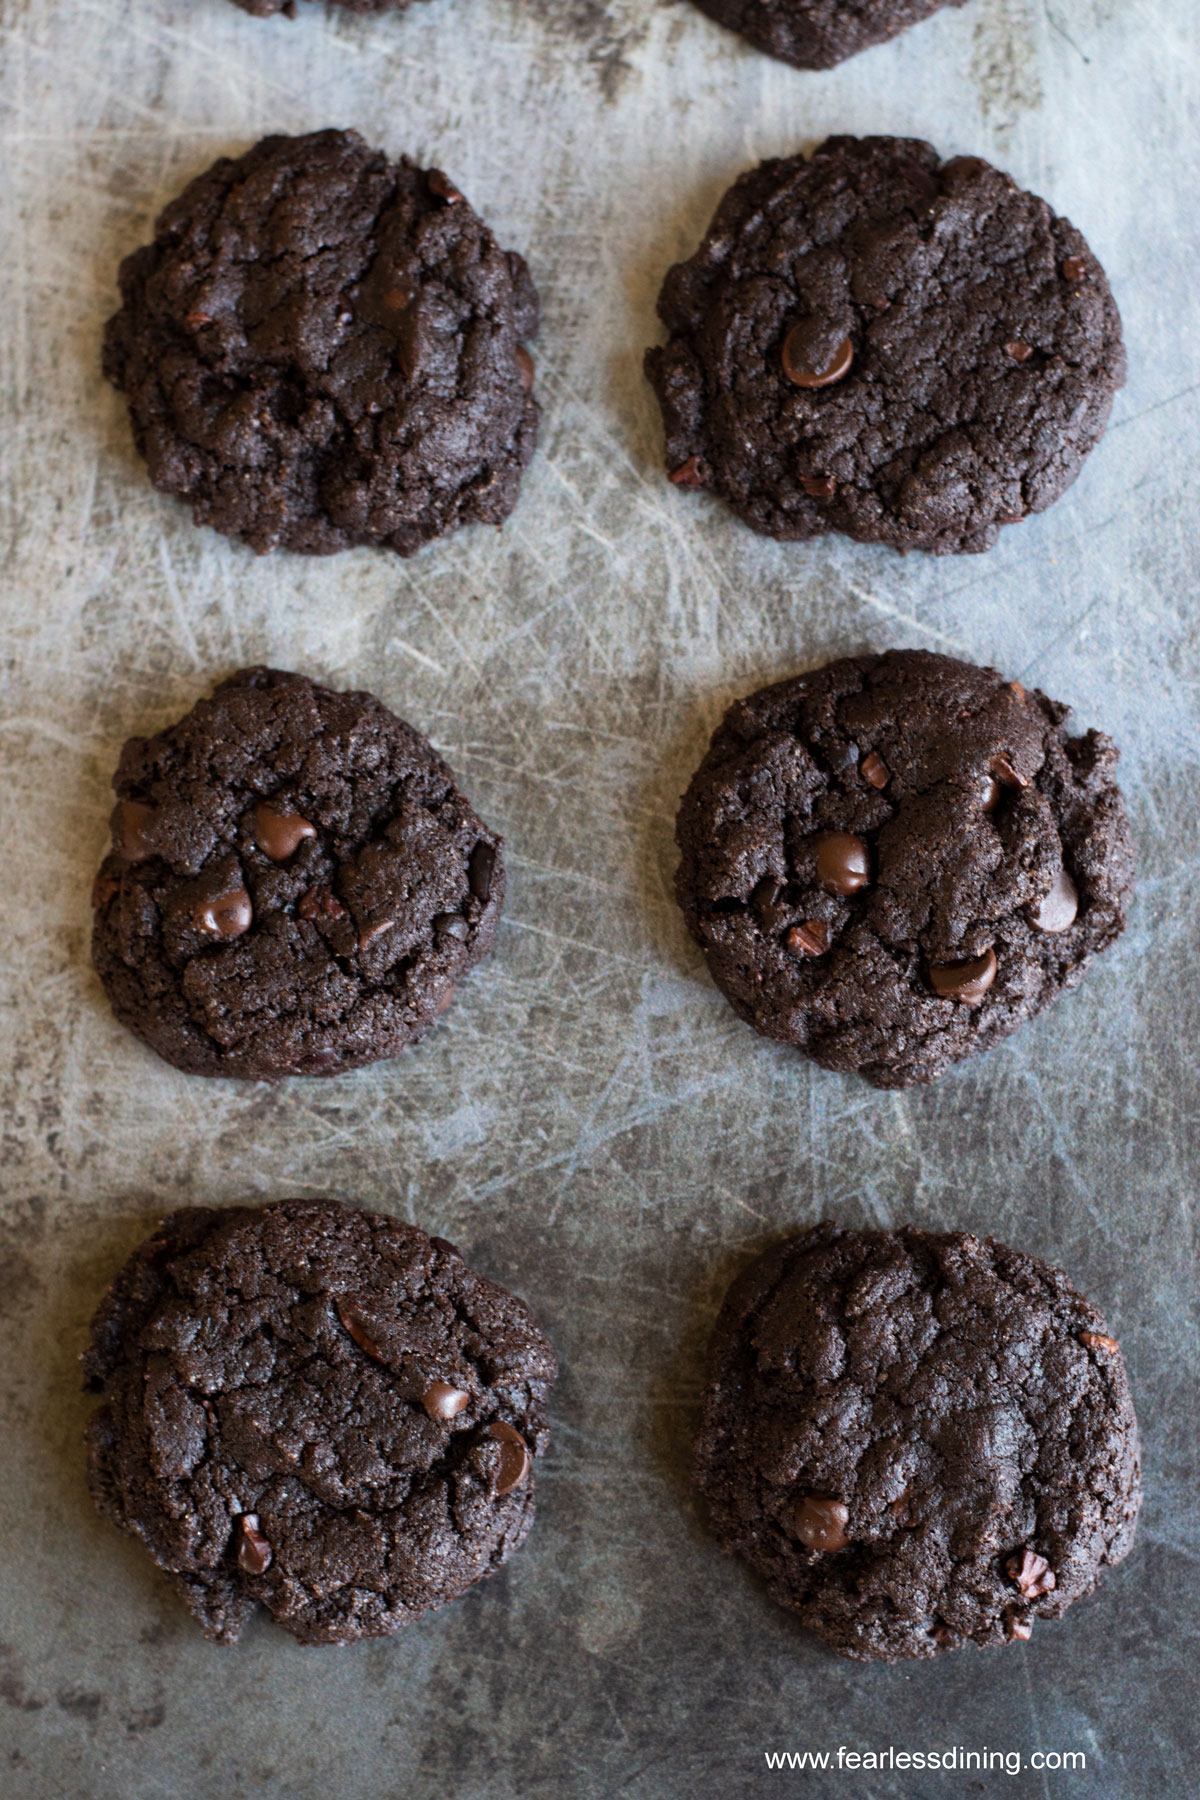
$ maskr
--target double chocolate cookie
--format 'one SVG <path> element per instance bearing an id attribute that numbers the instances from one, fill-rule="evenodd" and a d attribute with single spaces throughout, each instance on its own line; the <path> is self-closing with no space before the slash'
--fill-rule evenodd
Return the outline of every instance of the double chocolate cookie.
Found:
<path id="1" fill-rule="evenodd" d="M 917 1230 L 851 1232 L 825 1222 L 772 1248 L 733 1284 L 715 1328 L 694 1476 L 720 1547 L 744 1557 L 764 1578 L 771 1594 L 845 1657 L 886 1661 L 933 1656 L 971 1642 L 986 1646 L 1030 1637 L 1035 1619 L 1058 1617 L 1131 1548 L 1140 1500 L 1139 1437 L 1120 1349 L 1097 1312 L 1057 1269 L 987 1239 Z"/>
<path id="2" fill-rule="evenodd" d="M 127 258 L 119 270 L 123 306 L 106 327 L 104 372 L 127 397 L 135 438 L 156 487 L 190 501 L 195 519 L 265 552 L 277 548 L 322 555 L 358 545 L 383 545 L 406 555 L 461 524 L 502 523 L 512 509 L 538 433 L 532 362 L 521 341 L 537 330 L 538 299 L 523 258 L 499 248 L 491 232 L 444 174 L 370 150 L 354 132 L 329 130 L 298 138 L 270 137 L 236 160 L 221 159 L 162 213 L 153 242 Z"/>
<path id="3" fill-rule="evenodd" d="M 93 1321 L 84 1374 L 105 1402 L 88 1427 L 89 1483 L 99 1512 L 142 1542 L 211 1639 L 235 1642 L 260 1604 L 303 1643 L 343 1643 L 396 1631 L 498 1569 L 522 1544 L 534 1519 L 533 1461 L 547 1442 L 546 1403 L 557 1372 L 553 1350 L 522 1302 L 468 1268 L 453 1245 L 398 1220 L 321 1200 L 295 1200 L 261 1209 L 193 1209 L 172 1214 L 126 1264 Z"/>
<path id="4" fill-rule="evenodd" d="M 1112 777 L 1118 751 L 1103 734 L 1066 735 L 1067 708 L 994 672 L 920 650 L 847 659 L 765 689 L 730 708 L 680 806 L 676 895 L 715 980 L 741 1017 L 766 1036 L 794 1045 L 827 1068 L 859 1072 L 883 1088 L 930 1081 L 952 1062 L 990 1047 L 1079 981 L 1091 958 L 1117 940 L 1132 890 L 1132 850 L 1124 804 Z"/>
<path id="5" fill-rule="evenodd" d="M 816 70 L 829 69 L 852 55 L 891 38 L 947 5 L 962 6 L 966 0 L 695 0 L 701 9 L 721 24 L 739 33 L 757 48 L 797 67 Z M 273 0 L 260 0 L 249 9 L 264 10 Z"/>
<path id="6" fill-rule="evenodd" d="M 837 530 L 859 540 L 938 553 L 987 550 L 1003 525 L 1045 509 L 1069 486 L 1104 429 L 1125 366 L 1120 321 L 1103 272 L 1078 230 L 985 161 L 965 156 L 946 162 L 919 140 L 837 138 L 813 154 L 765 163 L 739 180 L 723 200 L 697 253 L 668 273 L 658 304 L 670 341 L 646 355 L 646 371 L 662 405 L 669 477 L 682 488 L 712 488 L 754 529 L 780 539 L 804 540 Z"/>
<path id="7" fill-rule="evenodd" d="M 95 878 L 93 960 L 117 1017 L 163 1058 L 189 1073 L 273 1080 L 286 1075 L 332 1075 L 392 1055 L 419 1039 L 447 1005 L 455 986 L 492 947 L 505 890 L 499 838 L 484 826 L 429 743 L 368 693 L 337 693 L 298 675 L 258 668 L 239 672 L 172 728 L 125 745 L 114 781 L 112 847 Z"/>

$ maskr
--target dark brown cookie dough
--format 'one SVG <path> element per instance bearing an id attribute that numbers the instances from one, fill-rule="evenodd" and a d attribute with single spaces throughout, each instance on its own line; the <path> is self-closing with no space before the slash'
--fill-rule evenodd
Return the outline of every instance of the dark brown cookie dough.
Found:
<path id="1" fill-rule="evenodd" d="M 498 1569 L 525 1540 L 535 1512 L 532 1462 L 547 1442 L 546 1405 L 556 1373 L 554 1352 L 521 1300 L 471 1271 L 453 1246 L 402 1221 L 321 1200 L 293 1200 L 265 1208 L 193 1209 L 172 1214 L 126 1264 L 95 1316 L 84 1375 L 105 1402 L 88 1427 L 89 1481 L 99 1512 L 143 1543 L 210 1638 L 232 1643 L 260 1604 L 302 1643 L 343 1643 L 396 1631 Z"/>
<path id="2" fill-rule="evenodd" d="M 967 1643 L 990 1645 L 1029 1638 L 1035 1618 L 1057 1618 L 1131 1548 L 1140 1498 L 1138 1432 L 1120 1349 L 1097 1312 L 1058 1270 L 986 1238 L 912 1230 L 859 1232 L 824 1223 L 771 1248 L 733 1284 L 714 1332 L 702 1423 L 696 1443 L 695 1481 L 722 1549 L 743 1556 L 764 1578 L 771 1594 L 842 1655 L 863 1661 L 929 1657 Z"/>
<path id="3" fill-rule="evenodd" d="M 754 529 L 780 539 L 810 539 L 834 530 L 860 540 L 937 553 L 987 550 L 1003 525 L 1045 509 L 1068 487 L 1103 432 L 1125 365 L 1119 317 L 1102 270 L 1078 230 L 984 161 L 964 156 L 944 163 L 930 146 L 916 140 L 831 138 L 814 155 L 764 163 L 733 185 L 695 256 L 668 272 L 658 306 L 670 340 L 646 355 L 646 370 L 664 412 L 668 472 L 677 486 L 713 488 Z"/>
<path id="4" fill-rule="evenodd" d="M 370 150 L 354 132 L 329 130 L 302 137 L 270 137 L 236 160 L 220 159 L 161 214 L 153 243 L 129 256 L 119 270 L 123 306 L 106 327 L 104 372 L 127 397 L 135 437 L 155 487 L 189 500 L 196 520 L 264 552 L 278 547 L 317 555 L 372 544 L 407 554 L 466 523 L 502 523 L 512 509 L 538 433 L 532 362 L 520 341 L 537 331 L 537 295 L 522 257 L 500 249 L 490 231 L 445 176 Z"/>
<path id="5" fill-rule="evenodd" d="M 1132 891 L 1132 849 L 1123 800 L 1112 778 L 1118 752 L 1102 733 L 1069 738 L 1063 724 L 1069 709 L 992 671 L 923 651 L 891 651 L 843 660 L 760 691 L 730 708 L 681 804 L 675 833 L 682 853 L 676 895 L 715 980 L 741 1017 L 767 1036 L 796 1046 L 826 1068 L 858 1072 L 883 1088 L 930 1081 L 952 1062 L 991 1047 L 1077 982 L 1093 956 L 1116 941 Z"/>
<path id="6" fill-rule="evenodd" d="M 695 0 L 701 9 L 721 24 L 739 33 L 758 49 L 800 68 L 819 70 L 831 68 L 848 57 L 891 38 L 947 5 L 962 6 L 966 0 Z"/>
<path id="7" fill-rule="evenodd" d="M 241 671 L 167 731 L 126 743 L 114 780 L 113 845 L 95 880 L 92 958 L 118 1019 L 169 1062 L 190 1073 L 272 1080 L 292 1074 L 331 1075 L 398 1053 L 433 1025 L 458 983 L 492 946 L 504 896 L 501 838 L 486 829 L 429 743 L 369 694 L 334 692 L 298 675 L 258 668 Z"/>

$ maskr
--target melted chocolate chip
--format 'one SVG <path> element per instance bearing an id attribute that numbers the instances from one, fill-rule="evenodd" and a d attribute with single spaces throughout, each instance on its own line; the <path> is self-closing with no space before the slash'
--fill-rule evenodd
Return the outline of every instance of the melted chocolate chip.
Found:
<path id="1" fill-rule="evenodd" d="M 484 840 L 479 840 L 472 850 L 468 867 L 468 876 L 470 891 L 482 904 L 486 904 L 490 896 L 497 853 L 495 847 Z"/>
<path id="2" fill-rule="evenodd" d="M 353 1310 L 339 1301 L 335 1301 L 335 1310 L 342 1325 L 357 1346 L 372 1358 L 381 1362 L 385 1360 L 383 1353 L 369 1333 L 361 1317 Z"/>
<path id="3" fill-rule="evenodd" d="M 449 1421 L 466 1409 L 470 1402 L 470 1393 L 443 1381 L 434 1380 L 422 1396 L 422 1406 L 430 1418 L 436 1421 Z"/>
<path id="4" fill-rule="evenodd" d="M 864 840 L 850 833 L 829 832 L 821 835 L 817 841 L 816 867 L 818 880 L 828 893 L 846 897 L 869 885 L 871 877 L 870 850 Z"/>
<path id="5" fill-rule="evenodd" d="M 850 1540 L 846 1530 L 849 1520 L 849 1508 L 841 1502 L 815 1495 L 803 1497 L 793 1514 L 793 1527 L 801 1542 L 808 1548 L 816 1551 L 833 1553 L 842 1550 Z"/>
<path id="6" fill-rule="evenodd" d="M 234 939 L 249 929 L 253 919 L 253 910 L 250 896 L 244 886 L 238 886 L 219 895 L 207 898 L 198 904 L 193 914 L 193 921 L 197 929 L 222 939 Z"/>
<path id="7" fill-rule="evenodd" d="M 781 360 L 784 374 L 791 383 L 805 389 L 821 388 L 843 379 L 852 366 L 854 354 L 852 341 L 848 336 L 839 343 L 830 361 L 820 368 L 812 369 L 814 328 L 810 321 L 803 321 L 792 327 L 784 341 Z"/>
<path id="8" fill-rule="evenodd" d="M 267 1570 L 273 1559 L 272 1547 L 259 1528 L 259 1520 L 257 1514 L 242 1514 L 238 1521 L 239 1531 L 237 1553 L 238 1566 L 250 1576 L 260 1576 Z"/>
<path id="9" fill-rule="evenodd" d="M 1054 934 L 1067 930 L 1074 922 L 1078 912 L 1078 892 L 1071 878 L 1064 869 L 1060 869 L 1049 891 L 1029 913 L 1030 923 L 1040 932 Z"/>
<path id="10" fill-rule="evenodd" d="M 152 829 L 157 816 L 156 808 L 143 802 L 126 800 L 118 802 L 110 818 L 115 852 L 127 863 L 136 863 L 155 854 L 152 838 Z"/>
<path id="11" fill-rule="evenodd" d="M 981 957 L 953 964 L 935 966 L 929 969 L 930 982 L 938 996 L 972 1007 L 980 1004 L 994 981 L 998 966 L 994 950 L 990 947 Z"/>
<path id="12" fill-rule="evenodd" d="M 262 853 L 274 862 L 280 863 L 289 860 L 304 839 L 317 836 L 315 827 L 297 812 L 276 810 L 268 802 L 258 802 L 254 816 L 255 841 Z"/>
<path id="13" fill-rule="evenodd" d="M 880 790 L 887 786 L 892 774 L 879 755 L 872 750 L 861 762 L 860 773 L 869 784 Z"/>
<path id="14" fill-rule="evenodd" d="M 707 466 L 698 455 L 693 455 L 669 475 L 669 480 L 677 486 L 692 488 L 701 488 L 708 485 L 709 477 Z"/>
<path id="15" fill-rule="evenodd" d="M 489 1426 L 488 1435 L 501 1445 L 500 1463 L 497 1474 L 495 1491 L 498 1496 L 505 1495 L 523 1483 L 528 1475 L 531 1464 L 528 1449 L 524 1440 L 514 1427 L 498 1420 Z"/>
<path id="16" fill-rule="evenodd" d="M 830 946 L 831 938 L 830 926 L 825 921 L 808 920 L 789 929 L 784 940 L 786 948 L 792 955 L 815 958 L 826 954 Z"/>
<path id="17" fill-rule="evenodd" d="M 1023 1598 L 1028 1599 L 1036 1598 L 1054 1589 L 1056 1585 L 1056 1577 L 1047 1560 L 1027 1548 L 1009 1557 L 1005 1564 L 1005 1573 L 1019 1588 Z"/>

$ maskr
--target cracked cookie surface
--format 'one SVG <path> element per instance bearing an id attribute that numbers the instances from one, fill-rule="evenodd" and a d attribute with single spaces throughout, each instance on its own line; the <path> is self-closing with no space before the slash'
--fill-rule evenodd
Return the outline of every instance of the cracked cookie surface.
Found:
<path id="1" fill-rule="evenodd" d="M 765 1580 L 771 1594 L 845 1657 L 887 1661 L 931 1657 L 969 1642 L 987 1646 L 1030 1637 L 1034 1619 L 1058 1617 L 1131 1548 L 1141 1493 L 1137 1426 L 1120 1349 L 1097 1312 L 1056 1268 L 987 1239 L 917 1230 L 855 1232 L 824 1222 L 768 1250 L 731 1286 L 714 1332 L 693 1476 L 722 1549 L 742 1556 Z"/>
<path id="2" fill-rule="evenodd" d="M 781 539 L 804 540 L 835 531 L 863 541 L 936 553 L 986 551 L 1002 526 L 1049 507 L 1073 480 L 1103 431 L 1125 367 L 1120 320 L 1103 272 L 1078 230 L 984 161 L 964 156 L 946 162 L 920 140 L 829 138 L 813 155 L 768 162 L 741 178 L 724 198 L 697 253 L 668 272 L 658 304 L 670 340 L 646 354 L 646 370 L 663 410 L 668 474 L 681 487 L 713 489 L 755 530 Z"/>
<path id="3" fill-rule="evenodd" d="M 268 137 L 237 160 L 220 159 L 161 214 L 153 241 L 124 260 L 119 275 L 123 306 L 107 325 L 103 369 L 127 398 L 135 439 L 155 487 L 190 501 L 194 518 L 263 552 L 278 548 L 318 555 L 373 544 L 409 555 L 433 538 L 471 523 L 501 524 L 511 511 L 537 438 L 538 410 L 532 396 L 533 365 L 520 340 L 537 332 L 538 299 L 523 258 L 500 249 L 491 232 L 443 174 L 370 150 L 354 132 L 326 130 L 303 137 Z"/>
<path id="4" fill-rule="evenodd" d="M 455 985 L 490 951 L 505 894 L 500 838 L 486 829 L 429 743 L 368 693 L 338 693 L 297 675 L 255 667 L 235 675 L 173 727 L 125 745 L 113 783 L 112 847 L 95 880 L 92 958 L 117 1018 L 161 1056 L 188 1073 L 271 1080 L 290 1075 L 332 1075 L 397 1053 L 423 1036 L 449 1002 Z"/>
<path id="5" fill-rule="evenodd" d="M 948 5 L 961 6 L 966 0 L 696 0 L 696 4 L 717 22 L 739 33 L 758 49 L 800 68 L 819 70 L 831 68 L 848 57 L 891 38 Z"/>
<path id="6" fill-rule="evenodd" d="M 546 1404 L 557 1372 L 553 1350 L 522 1302 L 468 1268 L 455 1247 L 399 1220 L 322 1200 L 296 1200 L 263 1208 L 191 1209 L 171 1215 L 127 1262 L 94 1318 L 84 1377 L 105 1400 L 88 1427 L 89 1483 L 100 1513 L 143 1543 L 210 1638 L 234 1642 L 259 1605 L 303 1643 L 344 1643 L 394 1632 L 496 1570 L 522 1545 L 534 1518 L 533 1460 L 547 1445 Z"/>
<path id="7" fill-rule="evenodd" d="M 953 1061 L 989 1048 L 1078 982 L 1091 959 L 1121 934 L 1132 889 L 1131 839 L 1122 797 L 1112 778 L 1118 751 L 1103 733 L 1066 736 L 1066 707 L 988 670 L 921 650 L 846 659 L 762 690 L 730 708 L 681 804 L 675 832 L 681 853 L 676 896 L 714 979 L 740 1016 L 764 1035 L 796 1046 L 826 1068 L 859 1072 L 881 1087 L 932 1081 Z"/>

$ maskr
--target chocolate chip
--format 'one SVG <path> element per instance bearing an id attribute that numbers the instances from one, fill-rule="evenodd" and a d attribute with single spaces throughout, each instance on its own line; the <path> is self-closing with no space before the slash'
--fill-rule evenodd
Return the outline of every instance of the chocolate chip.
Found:
<path id="1" fill-rule="evenodd" d="M 815 1495 L 803 1497 L 796 1508 L 793 1517 L 793 1527 L 801 1542 L 809 1549 L 830 1553 L 840 1551 L 850 1541 L 846 1531 L 849 1520 L 849 1508 L 841 1502 Z"/>
<path id="2" fill-rule="evenodd" d="M 978 790 L 981 809 L 985 814 L 993 811 L 999 803 L 1002 791 L 1000 785 L 991 774 L 984 774 L 978 778 Z"/>
<path id="3" fill-rule="evenodd" d="M 1093 1332 L 1082 1332 L 1079 1340 L 1086 1348 L 1094 1350 L 1102 1350 L 1109 1353 L 1119 1353 L 1119 1344 L 1117 1340 L 1105 1334 Z"/>
<path id="4" fill-rule="evenodd" d="M 242 1514 L 238 1520 L 239 1532 L 237 1559 L 239 1567 L 250 1576 L 260 1576 L 267 1570 L 273 1559 L 272 1547 L 259 1528 L 259 1520 L 257 1514 Z"/>
<path id="5" fill-rule="evenodd" d="M 817 841 L 816 867 L 818 880 L 828 893 L 845 897 L 870 884 L 871 866 L 869 846 L 860 838 L 849 833 L 829 832 L 821 835 Z"/>
<path id="6" fill-rule="evenodd" d="M 1033 927 L 1042 933 L 1053 934 L 1064 931 L 1072 925 L 1078 913 L 1078 892 L 1071 878 L 1061 867 L 1050 889 L 1028 916 Z"/>
<path id="7" fill-rule="evenodd" d="M 932 1638 L 939 1646 L 943 1646 L 950 1642 L 954 1635 L 950 1628 L 940 1619 L 935 1625 L 931 1633 Z"/>
<path id="8" fill-rule="evenodd" d="M 1020 682 L 1014 680 L 1007 685 L 1017 703 L 1023 706 L 1026 702 L 1026 691 Z"/>
<path id="9" fill-rule="evenodd" d="M 528 1475 L 530 1467 L 530 1457 L 525 1441 L 513 1426 L 499 1420 L 490 1425 L 488 1435 L 502 1446 L 495 1490 L 497 1495 L 505 1495 L 523 1483 Z"/>
<path id="10" fill-rule="evenodd" d="M 772 876 L 764 876 L 752 891 L 751 902 L 756 908 L 772 908 L 778 903 L 784 892 L 782 885 Z"/>
<path id="11" fill-rule="evenodd" d="M 337 919 L 345 916 L 346 909 L 328 887 L 317 887 L 307 891 L 300 900 L 297 906 L 297 913 L 300 918 L 311 921 L 319 919 Z"/>
<path id="12" fill-rule="evenodd" d="M 815 389 L 838 382 L 850 371 L 854 358 L 852 339 L 845 337 L 834 351 L 832 360 L 819 369 L 811 368 L 814 327 L 810 321 L 803 321 L 791 328 L 784 341 L 781 360 L 784 374 L 791 383 L 805 389 Z"/>
<path id="13" fill-rule="evenodd" d="M 185 315 L 184 323 L 190 331 L 197 331 L 213 322 L 212 316 L 200 310 L 192 310 Z"/>
<path id="14" fill-rule="evenodd" d="M 93 883 L 91 895 L 91 905 L 93 910 L 101 910 L 109 904 L 119 891 L 121 882 L 113 873 L 102 871 L 97 873 Z"/>
<path id="15" fill-rule="evenodd" d="M 1010 1641 L 1027 1641 L 1032 1637 L 1033 1621 L 1012 1611 L 1007 1611 L 1005 1615 L 1005 1636 Z"/>
<path id="16" fill-rule="evenodd" d="M 886 786 L 891 777 L 891 772 L 878 754 L 872 751 L 861 761 L 860 774 L 869 784 L 880 790 Z"/>
<path id="17" fill-rule="evenodd" d="M 1033 348 L 1028 344 L 1019 340 L 1011 340 L 1004 345 L 1005 351 L 1011 358 L 1019 363 L 1024 363 L 1033 355 Z"/>
<path id="18" fill-rule="evenodd" d="M 701 488 L 707 486 L 709 481 L 709 472 L 707 466 L 698 455 L 693 455 L 669 475 L 670 482 L 682 487 L 693 488 Z"/>
<path id="19" fill-rule="evenodd" d="M 816 499 L 826 499 L 831 498 L 836 494 L 837 484 L 834 478 L 826 476 L 800 477 L 800 484 L 805 493 Z"/>
<path id="20" fill-rule="evenodd" d="M 136 863 L 155 854 L 152 837 L 152 830 L 157 814 L 153 806 L 134 800 L 125 800 L 117 803 L 110 818 L 115 851 L 125 862 Z"/>
<path id="21" fill-rule="evenodd" d="M 1028 778 L 1021 774 L 1007 755 L 1003 753 L 999 753 L 992 758 L 989 766 L 992 776 L 1004 786 L 1024 790 L 1029 784 Z"/>
<path id="22" fill-rule="evenodd" d="M 461 1254 L 457 1246 L 442 1237 L 434 1236 L 430 1241 L 433 1247 L 443 1254 L 460 1258 Z"/>
<path id="23" fill-rule="evenodd" d="M 470 1393 L 443 1381 L 434 1380 L 422 1396 L 422 1406 L 430 1418 L 436 1421 L 447 1421 L 454 1418 L 470 1404 Z"/>
<path id="24" fill-rule="evenodd" d="M 258 802 L 254 815 L 255 840 L 260 850 L 271 860 L 278 863 L 289 860 L 304 839 L 316 837 L 316 828 L 297 812 L 276 810 L 268 802 Z"/>
<path id="25" fill-rule="evenodd" d="M 385 919 L 366 927 L 359 933 L 358 944 L 360 951 L 365 950 L 376 939 L 394 928 L 396 921 L 392 919 Z"/>
<path id="26" fill-rule="evenodd" d="M 467 920 L 458 914 L 441 914 L 434 917 L 433 926 L 436 934 L 461 941 L 466 939 L 470 933 L 470 928 Z"/>
<path id="27" fill-rule="evenodd" d="M 339 1301 L 335 1301 L 335 1309 L 341 1324 L 359 1348 L 372 1358 L 381 1362 L 385 1360 L 383 1353 L 369 1333 L 363 1321 L 357 1313 Z"/>
<path id="28" fill-rule="evenodd" d="M 401 311 L 410 304 L 414 296 L 410 289 L 402 288 L 393 288 L 386 291 L 383 297 L 383 304 L 388 310 Z"/>
<path id="29" fill-rule="evenodd" d="M 435 169 L 428 171 L 427 182 L 430 191 L 450 206 L 464 202 L 464 196 L 442 171 Z"/>
<path id="30" fill-rule="evenodd" d="M 929 970 L 929 981 L 938 995 L 972 1007 L 980 1004 L 994 981 L 998 966 L 994 950 L 990 947 L 981 957 L 953 964 L 933 966 Z"/>
<path id="31" fill-rule="evenodd" d="M 497 854 L 496 847 L 483 840 L 478 840 L 471 853 L 468 869 L 469 886 L 472 895 L 485 905 L 490 896 Z"/>
<path id="32" fill-rule="evenodd" d="M 830 926 L 825 921 L 808 920 L 789 929 L 784 940 L 786 948 L 792 955 L 815 958 L 826 954 L 830 946 L 831 938 Z"/>
<path id="33" fill-rule="evenodd" d="M 1063 260 L 1061 267 L 1062 276 L 1069 282 L 1076 282 L 1082 279 L 1086 273 L 1086 262 L 1080 257 L 1070 257 Z"/>
<path id="34" fill-rule="evenodd" d="M 535 365 L 531 355 L 524 346 L 518 345 L 516 349 L 516 359 L 519 384 L 524 391 L 529 391 L 532 387 L 535 375 Z"/>
<path id="35" fill-rule="evenodd" d="M 205 899 L 198 904 L 193 914 L 193 921 L 198 929 L 222 939 L 234 939 L 249 929 L 253 919 L 253 910 L 250 896 L 244 886 L 240 885 L 219 895 Z"/>
<path id="36" fill-rule="evenodd" d="M 1005 1573 L 1017 1584 L 1024 1599 L 1036 1598 L 1054 1589 L 1056 1585 L 1056 1577 L 1047 1560 L 1026 1547 L 1024 1550 L 1009 1557 L 1005 1565 Z"/>

